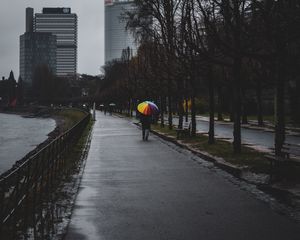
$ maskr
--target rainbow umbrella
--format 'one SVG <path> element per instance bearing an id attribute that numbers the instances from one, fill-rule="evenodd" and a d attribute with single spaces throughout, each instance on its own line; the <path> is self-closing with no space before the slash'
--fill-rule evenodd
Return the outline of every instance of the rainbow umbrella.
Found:
<path id="1" fill-rule="evenodd" d="M 157 105 L 152 102 L 148 101 L 145 101 L 141 103 L 137 106 L 137 110 L 141 113 L 148 116 L 153 114 L 158 113 L 159 109 L 158 109 Z"/>

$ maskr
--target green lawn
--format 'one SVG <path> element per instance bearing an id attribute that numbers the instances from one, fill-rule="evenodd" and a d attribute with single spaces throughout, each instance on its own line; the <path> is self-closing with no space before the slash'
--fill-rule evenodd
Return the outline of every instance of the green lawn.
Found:
<path id="1" fill-rule="evenodd" d="M 242 154 L 234 154 L 232 144 L 229 142 L 220 140 L 216 140 L 215 144 L 208 144 L 208 137 L 202 134 L 198 134 L 194 137 L 186 137 L 181 139 L 182 141 L 201 151 L 204 151 L 214 156 L 221 157 L 226 161 L 235 165 L 240 166 L 248 166 L 253 172 L 262 173 L 262 172 L 267 173 L 269 172 L 269 163 L 264 156 L 264 154 L 247 147 L 242 147 Z M 152 129 L 160 132 L 166 134 L 176 137 L 176 130 L 169 130 L 167 126 L 165 128 L 161 128 L 160 125 L 156 125 L 152 127 Z"/>

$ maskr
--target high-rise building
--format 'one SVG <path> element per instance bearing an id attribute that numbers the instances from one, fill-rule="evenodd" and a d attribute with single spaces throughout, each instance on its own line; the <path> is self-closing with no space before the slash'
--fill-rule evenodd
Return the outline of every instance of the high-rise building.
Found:
<path id="1" fill-rule="evenodd" d="M 122 19 L 122 12 L 133 10 L 134 6 L 133 0 L 105 0 L 105 62 L 108 62 L 112 60 L 121 58 L 123 49 L 130 48 L 135 55 L 137 47 L 135 43 L 133 35 L 130 32 L 126 31 L 126 23 Z"/>
<path id="2" fill-rule="evenodd" d="M 56 62 L 57 66 L 56 71 L 57 76 L 69 76 L 67 75 L 75 76 L 77 72 L 77 15 L 71 12 L 71 8 L 43 8 L 42 13 L 36 13 L 34 20 L 34 31 L 37 32 L 47 33 L 51 33 L 56 36 L 57 45 L 56 58 Z"/>
<path id="3" fill-rule="evenodd" d="M 19 61 L 20 75 L 22 79 L 25 86 L 31 87 L 32 85 L 35 70 L 40 66 L 47 66 L 49 70 L 52 74 L 56 75 L 56 36 L 50 33 L 38 33 L 33 31 L 33 8 L 26 8 L 26 32 L 20 36 L 20 57 Z"/>

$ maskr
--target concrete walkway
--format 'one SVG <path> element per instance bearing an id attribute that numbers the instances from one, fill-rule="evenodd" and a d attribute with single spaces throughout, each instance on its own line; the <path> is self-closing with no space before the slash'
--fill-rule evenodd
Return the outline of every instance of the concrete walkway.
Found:
<path id="1" fill-rule="evenodd" d="M 84 239 L 107 240 L 151 240 L 164 239 L 168 240 L 231 239 L 243 240 L 274 239 L 299 239 L 300 233 L 299 225 L 288 218 L 273 211 L 268 204 L 256 199 L 252 194 L 232 183 L 210 165 L 193 161 L 194 156 L 184 151 L 180 151 L 151 134 L 149 142 L 141 141 L 141 131 L 134 125 L 125 119 L 107 115 L 97 112 L 97 120 L 94 127 L 91 146 L 81 184 L 66 238 L 68 240 Z"/>

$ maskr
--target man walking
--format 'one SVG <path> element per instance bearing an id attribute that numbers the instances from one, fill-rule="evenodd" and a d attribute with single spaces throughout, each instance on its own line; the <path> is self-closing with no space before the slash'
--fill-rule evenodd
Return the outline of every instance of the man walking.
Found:
<path id="1" fill-rule="evenodd" d="M 142 134 L 143 140 L 146 140 L 147 142 L 148 139 L 151 126 L 151 116 L 148 116 L 141 114 L 140 119 L 142 126 Z"/>

